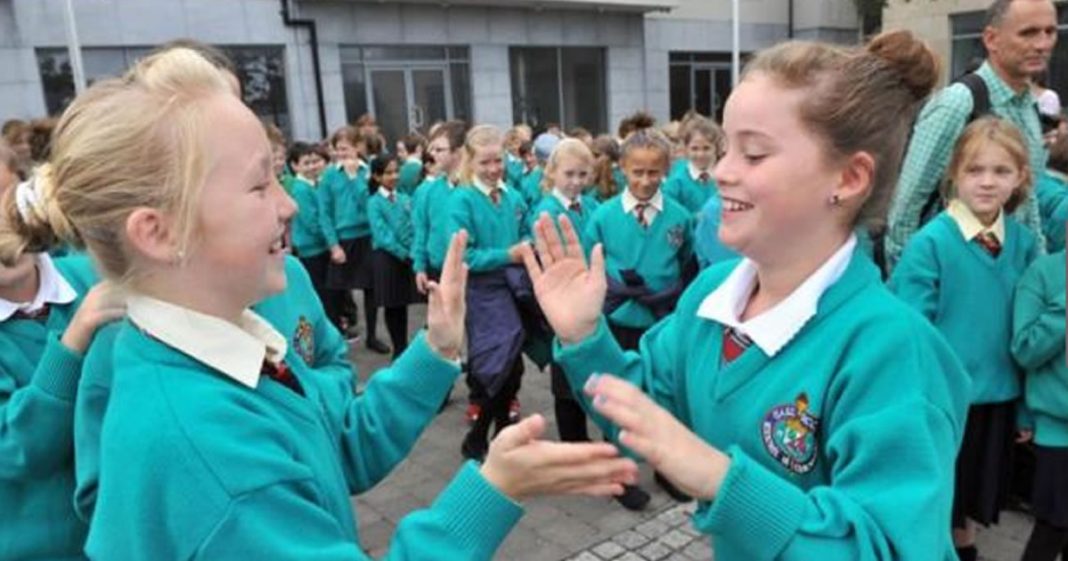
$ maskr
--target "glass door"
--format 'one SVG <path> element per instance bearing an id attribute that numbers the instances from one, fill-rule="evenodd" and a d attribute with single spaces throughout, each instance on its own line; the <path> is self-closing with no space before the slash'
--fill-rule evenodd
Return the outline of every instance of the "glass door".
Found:
<path id="1" fill-rule="evenodd" d="M 445 67 L 429 67 L 373 68 L 369 70 L 368 87 L 371 110 L 387 140 L 391 144 L 413 131 L 424 131 L 435 122 L 452 118 L 451 90 Z"/>
<path id="2" fill-rule="evenodd" d="M 411 94 L 409 131 L 425 131 L 435 122 L 446 120 L 450 118 L 448 109 L 452 107 L 451 98 L 451 89 L 447 87 L 446 73 L 444 69 L 412 69 L 408 71 Z"/>
<path id="3" fill-rule="evenodd" d="M 731 90 L 731 70 L 729 66 L 715 65 L 695 65 L 693 69 L 692 90 L 692 107 L 702 114 L 713 117 L 717 122 L 722 120 L 722 114 L 725 102 Z"/>
<path id="4" fill-rule="evenodd" d="M 385 136 L 388 142 L 392 143 L 407 134 L 409 130 L 409 118 L 410 108 L 408 94 L 407 76 L 405 69 L 372 69 L 370 73 L 368 87 L 370 91 L 371 111 L 375 118 L 380 129 Z"/>

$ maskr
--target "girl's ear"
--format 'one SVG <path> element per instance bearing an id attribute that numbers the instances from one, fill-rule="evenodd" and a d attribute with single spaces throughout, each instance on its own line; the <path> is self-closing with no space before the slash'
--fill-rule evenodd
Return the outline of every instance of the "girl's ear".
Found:
<path id="1" fill-rule="evenodd" d="M 157 209 L 143 207 L 134 210 L 126 219 L 125 232 L 131 246 L 141 254 L 153 261 L 161 263 L 175 263 L 181 259 L 181 252 L 174 227 L 169 217 Z"/>
<path id="2" fill-rule="evenodd" d="M 866 199 L 871 190 L 875 175 L 875 164 L 874 159 L 869 153 L 861 151 L 851 154 L 842 169 L 838 182 L 832 194 L 838 200 L 845 204 L 858 203 Z"/>

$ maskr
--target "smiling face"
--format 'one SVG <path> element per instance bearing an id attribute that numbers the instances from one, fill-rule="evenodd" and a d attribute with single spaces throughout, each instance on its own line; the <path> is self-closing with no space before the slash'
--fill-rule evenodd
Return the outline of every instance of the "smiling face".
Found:
<path id="1" fill-rule="evenodd" d="M 550 164 L 549 177 L 552 185 L 567 197 L 573 199 L 578 196 L 590 181 L 590 165 L 581 158 L 561 153 L 554 164 Z"/>
<path id="2" fill-rule="evenodd" d="M 491 187 L 497 186 L 503 176 L 503 144 L 499 143 L 493 143 L 488 145 L 480 146 L 475 147 L 473 153 L 471 160 L 471 169 L 475 177 L 485 185 Z"/>
<path id="3" fill-rule="evenodd" d="M 759 72 L 746 77 L 732 93 L 725 107 L 724 128 L 727 138 L 727 150 L 716 166 L 715 175 L 722 201 L 722 212 L 719 236 L 722 242 L 758 263 L 780 263 L 797 254 L 796 248 L 835 238 L 834 233 L 841 229 L 849 229 L 831 216 L 829 201 L 841 172 L 831 165 L 824 144 L 800 120 L 800 104 L 809 91 L 785 88 Z"/>
<path id="4" fill-rule="evenodd" d="M 254 114 L 231 95 L 217 95 L 206 101 L 208 122 L 217 123 L 205 135 L 204 151 L 213 158 L 197 204 L 194 232 L 196 242 L 183 266 L 197 281 L 197 290 L 216 293 L 217 299 L 241 309 L 285 289 L 283 238 L 286 224 L 296 211 L 294 203 L 283 190 L 273 172 L 271 150 L 265 135 Z"/>
<path id="5" fill-rule="evenodd" d="M 715 163 L 715 148 L 712 142 L 702 134 L 698 133 L 693 133 L 688 141 L 685 145 L 685 150 L 686 156 L 695 167 L 700 170 L 706 170 Z"/>
<path id="6" fill-rule="evenodd" d="M 656 195 L 669 165 L 669 153 L 650 147 L 639 147 L 630 150 L 622 155 L 621 166 L 627 180 L 627 188 L 634 197 L 641 201 L 647 201 Z"/>
<path id="7" fill-rule="evenodd" d="M 1025 179 L 1024 172 L 1015 158 L 1003 146 L 986 140 L 974 148 L 970 157 L 965 159 L 954 177 L 955 196 L 984 224 L 988 226 L 994 222 L 1004 206 L 1014 192 L 1021 187 Z"/>

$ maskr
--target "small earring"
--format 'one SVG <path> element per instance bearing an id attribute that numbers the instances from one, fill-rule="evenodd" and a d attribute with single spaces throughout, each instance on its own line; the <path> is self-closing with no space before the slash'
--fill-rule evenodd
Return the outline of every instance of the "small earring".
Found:
<path id="1" fill-rule="evenodd" d="M 841 202 L 840 198 L 838 194 L 832 194 L 829 200 L 831 206 L 836 206 L 834 207 L 840 206 Z"/>

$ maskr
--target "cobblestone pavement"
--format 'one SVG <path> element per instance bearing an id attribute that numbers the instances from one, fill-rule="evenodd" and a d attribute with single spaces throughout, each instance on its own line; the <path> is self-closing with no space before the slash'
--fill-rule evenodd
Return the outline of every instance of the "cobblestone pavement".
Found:
<path id="1" fill-rule="evenodd" d="M 710 541 L 697 535 L 688 522 L 692 506 L 675 503 L 652 482 L 652 472 L 643 466 L 642 485 L 653 497 L 646 511 L 635 513 L 626 510 L 608 498 L 566 497 L 531 500 L 524 505 L 526 513 L 499 551 L 496 559 L 507 561 L 706 561 L 712 559 Z M 449 406 L 428 428 L 406 460 L 384 481 L 368 492 L 354 499 L 361 543 L 374 558 L 384 555 L 398 520 L 408 513 L 431 503 L 463 461 L 458 449 L 466 429 L 463 419 L 466 388 L 458 381 Z M 1018 561 L 1030 530 L 1030 520 L 1014 513 L 1005 513 L 999 526 L 980 533 L 980 558 L 989 561 Z M 524 415 L 541 412 L 549 422 L 547 437 L 556 438 L 548 376 L 528 364 L 520 396 Z M 369 353 L 359 341 L 354 347 L 352 355 L 362 381 L 387 362 L 385 357 Z M 421 325 L 424 315 L 423 307 L 412 307 L 411 326 Z"/>

